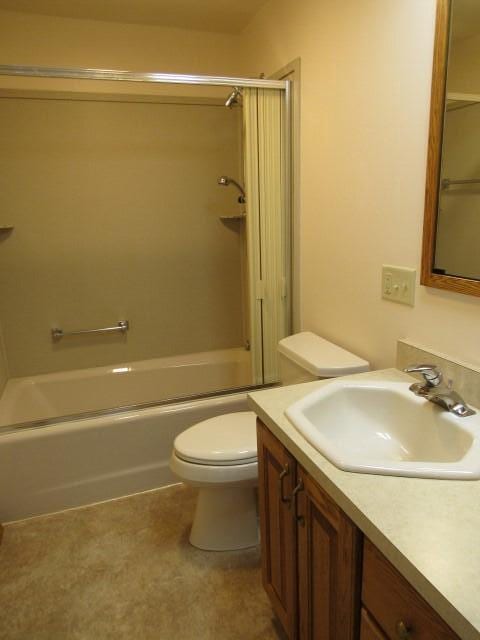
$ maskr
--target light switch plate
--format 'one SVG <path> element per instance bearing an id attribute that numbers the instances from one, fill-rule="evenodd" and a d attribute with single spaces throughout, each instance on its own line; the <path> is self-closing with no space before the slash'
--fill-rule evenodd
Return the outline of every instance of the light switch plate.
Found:
<path id="1" fill-rule="evenodd" d="M 388 265 L 382 265 L 382 298 L 403 304 L 414 306 L 415 298 L 416 269 Z"/>

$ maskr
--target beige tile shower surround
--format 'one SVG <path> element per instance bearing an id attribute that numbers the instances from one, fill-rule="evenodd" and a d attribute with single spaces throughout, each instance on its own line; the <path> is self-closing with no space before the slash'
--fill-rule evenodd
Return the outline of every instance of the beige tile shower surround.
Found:
<path id="1" fill-rule="evenodd" d="M 7 364 L 5 346 L 3 341 L 3 337 L 2 330 L 0 324 L 0 397 L 8 379 L 8 368 Z"/>
<path id="2" fill-rule="evenodd" d="M 179 484 L 171 487 L 84 508 L 32 519 L 6 526 L 0 553 L 0 638 L 7 640 L 116 640 L 126 638 L 134 640 L 278 640 L 268 600 L 262 589 L 258 548 L 238 552 L 218 553 L 204 552 L 189 546 L 188 531 L 193 515 L 196 492 Z"/>
<path id="3" fill-rule="evenodd" d="M 225 174 L 241 178 L 240 160 L 241 112 L 221 105 L 24 99 L 0 99 L 0 126 L 1 203 L 15 229 L 0 247 L 0 292 L 2 323 L 10 374 L 14 377 L 232 347 L 242 345 L 242 307 L 241 224 L 225 225 L 218 216 L 238 212 L 236 190 L 217 186 L 217 176 Z M 55 325 L 67 330 L 110 326 L 125 318 L 132 324 L 127 335 L 77 337 L 52 343 L 50 329 Z"/>

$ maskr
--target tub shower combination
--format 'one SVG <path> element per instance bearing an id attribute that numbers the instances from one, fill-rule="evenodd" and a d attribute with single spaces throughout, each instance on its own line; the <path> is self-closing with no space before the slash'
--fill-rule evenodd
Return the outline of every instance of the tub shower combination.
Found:
<path id="1" fill-rule="evenodd" d="M 15 167 L 10 161 L 12 179 L 31 161 L 31 146 L 43 152 L 34 157 L 38 172 L 51 182 L 39 180 L 26 188 L 23 181 L 6 191 L 12 196 L 4 210 L 12 211 L 12 232 L 0 249 L 0 284 L 11 297 L 4 302 L 0 341 L 7 365 L 18 377 L 9 378 L 0 396 L 0 524 L 169 485 L 175 480 L 168 466 L 176 436 L 199 421 L 247 409 L 246 391 L 278 381 L 277 341 L 290 332 L 290 81 L 86 69 L 27 67 L 0 64 L 0 76 L 55 79 L 59 89 L 52 94 L 55 110 L 60 104 L 69 109 L 59 116 L 50 103 L 52 99 L 48 83 L 38 90 L 38 101 L 19 105 L 3 102 L 12 121 L 9 143 L 17 151 Z M 143 186 L 132 182 L 142 197 L 117 197 L 123 174 L 142 146 L 137 137 L 126 139 L 125 149 L 135 149 L 117 159 L 118 132 L 125 120 L 146 123 L 136 130 L 149 144 L 163 140 L 158 124 L 169 128 L 172 104 L 189 126 L 170 127 L 185 134 L 177 145 L 191 154 L 181 162 L 168 145 L 152 146 L 147 164 L 132 167 L 151 182 Z M 131 325 L 125 319 L 105 328 L 69 331 L 50 325 L 54 317 L 76 319 L 80 308 L 84 324 L 95 323 L 105 310 L 123 318 L 126 313 L 134 327 L 146 327 L 151 342 L 138 338 L 141 332 L 125 336 Z M 101 166 L 93 165 L 89 145 L 100 143 L 98 158 L 114 158 L 112 180 L 105 180 L 99 193 L 78 192 L 78 185 L 96 185 L 95 180 L 80 180 L 70 167 L 102 176 Z M 146 100 L 139 91 L 142 119 L 119 109 L 137 102 L 129 93 L 125 101 L 112 87 L 145 82 Z M 81 80 L 110 82 L 111 92 L 105 100 L 90 95 Z M 179 176 L 169 171 L 187 171 L 197 182 L 175 190 Z M 96 219 L 84 215 L 99 210 L 110 235 L 97 235 Z M 64 215 L 58 185 L 65 185 L 64 200 L 80 206 Z M 54 278 L 58 256 L 65 257 L 67 278 Z M 49 142 L 69 140 L 68 161 L 63 162 L 63 146 L 51 148 Z M 154 103 L 163 104 L 162 116 L 147 114 Z M 144 359 L 151 355 L 189 350 L 193 353 Z M 47 287 L 29 300 L 29 293 L 39 281 Z M 105 106 L 108 101 L 115 117 L 113 134 Z M 120 256 L 136 276 L 116 268 Z M 46 133 L 43 120 L 61 128 Z M 189 195 L 171 204 L 166 195 Z M 219 97 L 225 88 L 234 89 L 226 101 Z M 46 344 L 43 332 L 50 331 L 53 344 Z M 159 167 L 167 188 L 159 189 Z M 55 224 L 63 235 L 45 232 Z M 119 360 L 119 364 L 79 368 Z M 241 194 L 218 188 L 233 185 Z M 74 199 L 68 190 L 74 173 Z M 178 94 L 173 90 L 183 84 L 189 89 Z M 97 263 L 108 267 L 101 278 Z M 74 123 L 89 124 L 85 130 L 70 125 Z M 82 202 L 93 202 L 97 207 L 84 208 Z M 92 125 L 98 110 L 98 132 Z M 212 184 L 216 197 L 203 185 Z M 8 285 L 17 280 L 24 288 Z M 178 282 L 171 280 L 178 267 Z M 153 136 L 147 124 L 155 123 Z M 204 137 L 214 131 L 217 139 Z"/>
<path id="2" fill-rule="evenodd" d="M 5 522 L 109 499 L 166 485 L 174 481 L 168 465 L 174 439 L 179 433 L 197 422 L 226 412 L 246 410 L 246 392 L 214 395 L 220 388 L 247 387 L 251 378 L 249 352 L 239 348 L 142 361 L 110 367 L 102 367 L 13 379 L 9 381 L 0 401 L 0 521 Z"/>

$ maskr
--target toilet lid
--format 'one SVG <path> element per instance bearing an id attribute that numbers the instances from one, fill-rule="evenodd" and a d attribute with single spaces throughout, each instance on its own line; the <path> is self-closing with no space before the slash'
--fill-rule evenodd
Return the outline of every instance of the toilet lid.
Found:
<path id="1" fill-rule="evenodd" d="M 256 422 L 256 414 L 250 411 L 225 414 L 211 418 L 196 424 L 178 435 L 174 443 L 174 449 L 177 456 L 188 462 L 210 465 L 235 465 L 251 463 L 257 461 Z"/>

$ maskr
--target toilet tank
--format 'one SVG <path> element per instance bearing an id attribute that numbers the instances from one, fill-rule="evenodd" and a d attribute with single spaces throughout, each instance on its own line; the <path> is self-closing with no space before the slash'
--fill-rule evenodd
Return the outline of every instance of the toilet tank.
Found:
<path id="1" fill-rule="evenodd" d="M 285 338 L 280 341 L 278 345 L 281 384 L 286 385 L 365 372 L 370 369 L 369 363 L 361 358 L 311 332 L 302 332 Z"/>

